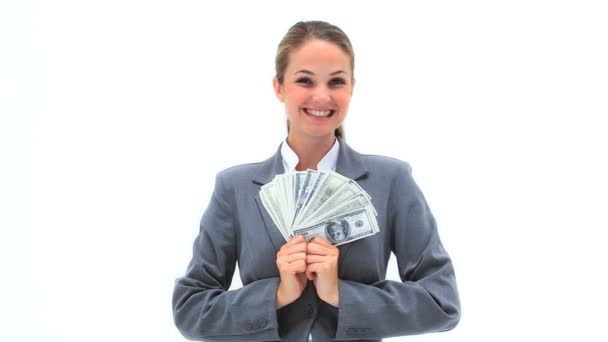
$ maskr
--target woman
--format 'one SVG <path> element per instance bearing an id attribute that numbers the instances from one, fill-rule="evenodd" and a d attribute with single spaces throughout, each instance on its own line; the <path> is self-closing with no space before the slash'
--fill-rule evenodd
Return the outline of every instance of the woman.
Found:
<path id="1" fill-rule="evenodd" d="M 220 341 L 305 341 L 356 340 L 375 341 L 385 337 L 452 329 L 459 321 L 460 309 L 452 264 L 440 241 L 434 219 L 420 191 L 411 177 L 410 167 L 404 162 L 386 157 L 360 154 L 350 148 L 342 138 L 342 123 L 346 116 L 354 85 L 354 54 L 348 37 L 337 27 L 324 22 L 298 22 L 287 33 L 278 47 L 273 85 L 277 98 L 284 103 L 288 117 L 288 136 L 274 156 L 263 162 L 232 167 L 219 173 L 210 203 L 202 218 L 200 232 L 194 244 L 193 256 L 185 276 L 176 281 L 173 299 L 174 320 L 185 337 L 197 340 Z M 336 247 L 325 239 L 316 238 L 308 242 L 300 236 L 286 242 L 262 205 L 259 195 L 260 187 L 271 181 L 277 173 L 309 169 L 335 171 L 354 180 L 371 195 L 380 229 L 378 234 Z M 384 280 L 391 251 L 397 256 L 401 282 Z M 229 292 L 236 261 L 239 265 L 243 287 Z"/>

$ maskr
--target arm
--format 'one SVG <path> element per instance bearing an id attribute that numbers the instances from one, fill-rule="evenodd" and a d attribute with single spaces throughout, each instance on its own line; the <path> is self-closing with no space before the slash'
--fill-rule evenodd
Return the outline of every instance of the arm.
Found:
<path id="1" fill-rule="evenodd" d="M 391 236 L 392 249 L 397 258 L 401 282 L 382 280 L 370 285 L 340 279 L 339 290 L 340 299 L 336 339 L 382 338 L 392 336 L 419 334 L 428 332 L 449 330 L 456 326 L 460 317 L 460 306 L 452 263 L 439 238 L 435 221 L 421 192 L 411 177 L 409 166 L 404 163 L 393 183 L 389 204 L 387 221 Z"/>
<path id="2" fill-rule="evenodd" d="M 279 278 L 260 279 L 234 291 L 228 291 L 235 268 L 237 257 L 237 222 L 233 212 L 235 207 L 231 200 L 232 192 L 228 190 L 220 174 L 216 179 L 216 184 L 210 203 L 201 220 L 200 232 L 194 243 L 192 259 L 184 276 L 176 280 L 173 296 L 173 313 L 176 326 L 185 337 L 193 340 L 226 341 L 279 340 L 276 307 L 277 286 Z"/>

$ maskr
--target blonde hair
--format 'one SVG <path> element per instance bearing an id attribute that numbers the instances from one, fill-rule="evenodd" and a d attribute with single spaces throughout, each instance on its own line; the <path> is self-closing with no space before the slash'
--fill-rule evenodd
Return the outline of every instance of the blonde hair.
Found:
<path id="1" fill-rule="evenodd" d="M 345 33 L 338 27 L 323 21 L 300 21 L 291 27 L 278 45 L 275 62 L 276 78 L 279 84 L 283 85 L 285 71 L 289 62 L 289 53 L 303 45 L 307 41 L 311 39 L 321 39 L 335 44 L 339 47 L 350 57 L 351 70 L 351 74 L 354 79 L 354 53 L 351 42 Z M 335 131 L 336 137 L 344 138 L 344 131 L 341 125 Z M 287 121 L 287 129 L 289 133 L 289 121 Z"/>

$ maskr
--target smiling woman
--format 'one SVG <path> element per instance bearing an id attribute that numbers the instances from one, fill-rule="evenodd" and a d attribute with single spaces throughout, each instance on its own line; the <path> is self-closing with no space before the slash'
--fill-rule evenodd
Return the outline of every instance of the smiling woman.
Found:
<path id="1" fill-rule="evenodd" d="M 289 127 L 294 130 L 292 140 L 300 140 L 295 137 L 304 134 L 314 137 L 325 136 L 337 129 L 342 123 L 345 118 L 352 93 L 354 82 L 349 56 L 341 49 L 333 43 L 313 38 L 298 48 L 292 51 L 290 55 L 293 62 L 289 63 L 282 82 L 277 78 L 272 81 L 279 101 L 284 101 L 288 116 Z"/>
<path id="2" fill-rule="evenodd" d="M 342 104 L 347 105 L 342 112 L 345 116 L 354 84 L 354 52 L 350 41 L 341 29 L 328 23 L 317 21 L 315 22 L 299 22 L 290 29 L 279 44 L 276 59 L 276 75 L 273 80 L 273 84 L 278 97 L 281 101 L 285 102 L 283 93 L 285 81 L 298 83 L 302 86 L 319 90 L 319 86 L 342 91 Z M 316 74 L 314 70 L 302 69 L 300 65 L 294 65 L 293 60 L 304 62 L 317 67 Z M 306 113 L 320 116 L 333 115 L 335 111 L 326 114 L 324 110 Z M 343 137 L 343 130 L 340 125 L 335 131 L 336 137 Z M 312 107 L 311 112 L 318 108 Z M 327 100 L 326 97 L 319 100 Z M 292 62 L 290 64 L 290 54 Z"/>
<path id="3" fill-rule="evenodd" d="M 406 162 L 382 156 L 360 154 L 349 147 L 343 139 L 341 126 L 346 117 L 354 85 L 354 54 L 348 37 L 338 27 L 324 22 L 298 22 L 288 32 L 279 45 L 273 84 L 277 98 L 284 103 L 288 119 L 288 136 L 273 156 L 263 162 L 236 166 L 218 173 L 210 204 L 201 221 L 200 232 L 194 244 L 194 254 L 185 276 L 177 280 L 173 296 L 174 321 L 184 336 L 191 339 L 214 341 L 303 341 L 354 340 L 377 341 L 384 337 L 417 334 L 451 329 L 459 322 L 460 306 L 452 263 L 439 238 L 435 221 L 421 191 L 411 177 L 411 169 Z M 278 174 L 308 169 L 336 172 L 355 182 L 370 195 L 377 214 L 379 233 L 338 246 L 333 244 L 349 239 L 349 224 L 338 221 L 327 225 L 327 235 L 333 242 L 318 236 L 308 242 L 300 235 L 286 242 L 261 204 L 260 189 Z M 396 255 L 401 281 L 385 280 L 390 253 Z M 243 287 L 228 292 L 237 261 Z"/>

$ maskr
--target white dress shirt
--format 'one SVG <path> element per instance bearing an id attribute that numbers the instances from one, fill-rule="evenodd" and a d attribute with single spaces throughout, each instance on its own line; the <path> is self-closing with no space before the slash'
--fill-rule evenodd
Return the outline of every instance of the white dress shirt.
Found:
<path id="1" fill-rule="evenodd" d="M 335 171 L 336 166 L 339 152 L 339 142 L 337 138 L 334 144 L 330 150 L 326 154 L 319 162 L 317 166 L 317 171 Z M 294 171 L 296 170 L 296 167 L 299 162 L 299 159 L 297 155 L 288 144 L 286 139 L 282 144 L 281 149 L 281 153 L 285 172 Z"/>

